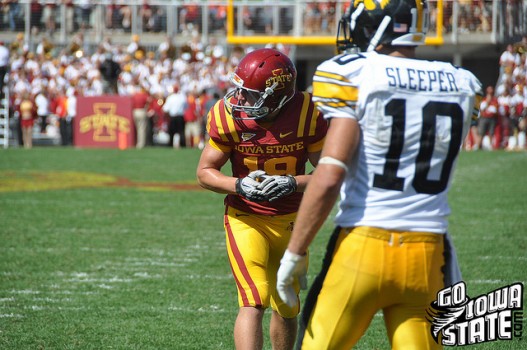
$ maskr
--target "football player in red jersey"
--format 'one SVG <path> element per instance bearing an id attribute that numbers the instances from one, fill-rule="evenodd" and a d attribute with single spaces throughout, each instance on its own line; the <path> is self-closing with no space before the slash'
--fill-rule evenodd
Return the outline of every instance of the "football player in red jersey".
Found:
<path id="1" fill-rule="evenodd" d="M 267 308 L 272 307 L 270 334 L 273 349 L 292 349 L 295 341 L 300 304 L 289 306 L 280 299 L 276 290 L 276 273 L 290 236 L 303 191 L 312 175 L 306 174 L 306 165 L 308 161 L 316 167 L 327 129 L 327 124 L 312 103 L 310 94 L 296 90 L 296 68 L 289 58 L 279 51 L 272 49 L 258 49 L 246 54 L 230 77 L 235 88 L 215 104 L 208 113 L 207 130 L 210 138 L 202 153 L 197 170 L 197 177 L 201 186 L 212 191 L 226 194 L 224 224 L 228 257 L 238 291 L 239 311 L 234 328 L 234 340 L 237 349 L 263 349 L 262 319 Z M 222 174 L 221 169 L 230 160 L 232 176 Z M 301 282 L 295 288 L 298 297 Z"/>

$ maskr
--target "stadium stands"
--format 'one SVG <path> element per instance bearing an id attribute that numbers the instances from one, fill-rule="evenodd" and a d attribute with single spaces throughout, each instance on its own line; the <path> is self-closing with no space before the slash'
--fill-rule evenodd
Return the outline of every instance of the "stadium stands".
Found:
<path id="1" fill-rule="evenodd" d="M 231 45 L 227 39 L 227 18 L 231 9 L 227 1 L 203 1 L 198 4 L 184 1 L 138 0 L 87 1 L 83 0 L 47 1 L 20 0 L 3 3 L 4 13 L 0 18 L 0 38 L 9 46 L 11 53 L 11 67 L 8 79 L 12 116 L 16 116 L 17 96 L 26 89 L 35 96 L 42 89 L 48 90 L 51 96 L 81 94 L 90 96 L 102 93 L 101 77 L 98 67 L 106 53 L 111 53 L 122 69 L 119 79 L 119 94 L 131 94 L 141 84 L 160 101 L 170 93 L 169 87 L 178 82 L 186 92 L 204 90 L 222 93 L 229 89 L 227 75 L 243 52 L 259 45 Z M 429 45 L 418 52 L 421 57 L 448 60 L 473 70 L 486 85 L 496 85 L 497 90 L 507 76 L 497 63 L 505 45 L 519 42 L 522 34 L 527 33 L 526 12 L 522 5 L 511 1 L 431 0 L 431 36 L 442 37 L 442 46 Z M 307 45 L 273 45 L 292 56 L 298 65 L 300 88 L 308 88 L 313 71 L 317 64 L 334 53 L 334 45 L 323 44 L 313 47 L 319 38 L 321 43 L 335 36 L 336 23 L 350 1 L 241 2 L 232 1 L 233 35 L 247 38 L 263 36 L 305 38 Z M 50 110 L 50 130 L 34 136 L 44 142 L 55 144 L 57 131 L 53 130 L 57 113 Z M 517 81 L 510 87 L 511 95 L 526 85 L 523 77 L 523 84 Z M 166 127 L 166 122 L 159 116 L 154 127 L 156 132 Z M 499 142 L 503 148 L 509 143 L 502 141 L 517 131 L 507 131 Z M 519 67 L 513 78 L 522 80 Z M 517 52 L 519 61 L 524 53 Z"/>

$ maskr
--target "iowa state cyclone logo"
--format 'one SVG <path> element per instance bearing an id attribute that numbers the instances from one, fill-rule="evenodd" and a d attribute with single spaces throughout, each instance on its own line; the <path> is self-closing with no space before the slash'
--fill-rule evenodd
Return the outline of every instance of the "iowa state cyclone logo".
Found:
<path id="1" fill-rule="evenodd" d="M 126 118 L 116 113 L 117 105 L 116 103 L 106 103 L 93 103 L 93 110 L 94 114 L 86 116 L 80 121 L 80 132 L 85 133 L 93 131 L 93 140 L 99 142 L 111 142 L 116 141 L 118 132 L 127 134 L 131 132 L 131 122 Z"/>
<path id="2" fill-rule="evenodd" d="M 284 74 L 284 70 L 282 68 L 278 68 L 273 70 L 272 71 L 273 76 L 272 76 L 266 80 L 266 87 L 270 87 L 274 85 L 275 84 L 277 84 L 274 90 L 279 90 L 284 88 L 285 86 L 284 82 L 291 82 L 293 78 L 293 75 L 289 73 L 288 74 Z"/>
<path id="3" fill-rule="evenodd" d="M 523 283 L 517 283 L 497 289 L 487 294 L 481 295 L 475 298 L 469 298 L 466 294 L 466 286 L 464 282 L 460 282 L 452 286 L 441 290 L 437 295 L 437 300 L 432 302 L 428 312 L 432 335 L 436 341 L 446 346 L 469 345 L 498 340 L 508 340 L 517 339 L 521 340 L 523 331 Z"/>

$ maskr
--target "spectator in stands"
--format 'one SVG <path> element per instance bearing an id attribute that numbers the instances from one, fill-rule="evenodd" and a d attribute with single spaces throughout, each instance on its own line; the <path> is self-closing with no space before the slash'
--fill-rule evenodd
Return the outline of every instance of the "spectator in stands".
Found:
<path id="1" fill-rule="evenodd" d="M 22 33 L 18 33 L 15 38 L 10 44 L 9 48 L 11 53 L 13 54 L 17 54 L 20 56 L 28 52 L 29 48 L 28 44 L 25 39 L 25 35 Z"/>
<path id="2" fill-rule="evenodd" d="M 194 31 L 200 31 L 199 24 L 201 17 L 201 7 L 194 3 L 185 3 L 180 11 L 179 18 L 180 32 L 186 35 Z"/>
<path id="3" fill-rule="evenodd" d="M 121 20 L 120 27 L 121 28 L 126 32 L 131 32 L 132 10 L 130 5 L 126 4 L 125 0 L 120 0 L 119 14 L 121 14 L 119 16 Z"/>
<path id="4" fill-rule="evenodd" d="M 185 142 L 187 147 L 196 147 L 199 145 L 201 136 L 201 126 L 202 112 L 203 106 L 200 101 L 201 96 L 196 88 L 194 86 L 188 95 L 187 100 L 187 106 L 184 113 L 185 129 Z"/>
<path id="5" fill-rule="evenodd" d="M 518 122 L 518 135 L 517 139 L 518 145 L 516 149 L 519 150 L 525 150 L 527 146 L 527 108 L 525 107 L 523 109 L 523 113 Z M 527 106 L 527 99 L 523 101 L 525 106 Z"/>
<path id="6" fill-rule="evenodd" d="M 494 134 L 495 138 L 494 142 L 495 148 L 503 148 L 507 146 L 508 138 L 510 135 L 511 125 L 511 114 L 513 110 L 513 97 L 511 93 L 513 89 L 512 87 L 503 90 L 502 93 L 497 96 L 498 106 L 498 118 L 496 128 Z"/>
<path id="7" fill-rule="evenodd" d="M 520 145 L 521 134 L 520 126 L 520 122 L 525 115 L 525 105 L 526 99 L 523 84 L 516 84 L 514 87 L 514 94 L 510 98 L 510 111 L 507 125 L 505 126 L 508 128 L 507 132 L 508 138 L 506 141 L 506 150 L 519 150 L 521 146 Z"/>
<path id="8" fill-rule="evenodd" d="M 527 35 L 523 35 L 520 41 L 513 44 L 515 45 L 513 45 L 515 52 L 516 52 L 522 55 L 527 53 Z"/>
<path id="9" fill-rule="evenodd" d="M 10 31 L 16 31 L 18 28 L 20 24 L 22 15 L 22 10 L 21 8 L 18 0 L 7 0 L 2 3 L 7 4 L 8 8 L 8 13 L 9 27 Z"/>
<path id="10" fill-rule="evenodd" d="M 476 30 L 484 32 L 490 32 L 492 28 L 492 8 L 491 10 L 492 3 L 485 1 L 478 1 L 477 3 L 473 3 L 474 11 L 474 15 L 477 19 L 477 25 L 478 23 Z"/>
<path id="11" fill-rule="evenodd" d="M 486 87 L 486 96 L 482 101 L 480 107 L 480 117 L 478 123 L 478 133 L 479 135 L 477 147 L 478 150 L 482 150 L 485 136 L 488 135 L 489 139 L 489 146 L 492 150 L 493 144 L 493 140 L 496 126 L 498 118 L 498 109 L 499 107 L 497 99 L 494 94 L 494 87 L 490 85 Z"/>
<path id="12" fill-rule="evenodd" d="M 116 4 L 116 0 L 110 0 L 108 5 L 105 8 L 105 13 L 104 11 L 105 17 L 105 25 L 106 29 L 117 29 L 120 27 L 116 24 L 119 22 L 117 15 L 119 10 L 118 11 L 119 6 Z"/>
<path id="13" fill-rule="evenodd" d="M 44 0 L 43 2 L 44 4 L 42 16 L 42 21 L 44 24 L 47 34 L 51 37 L 54 33 L 56 29 L 56 22 L 55 22 L 57 18 L 56 13 L 57 4 L 56 4 L 55 0 Z"/>
<path id="14" fill-rule="evenodd" d="M 90 0 L 80 0 L 76 3 L 78 4 L 76 8 L 75 8 L 77 13 L 76 17 L 80 19 L 80 22 L 79 27 L 82 29 L 89 29 L 91 25 L 90 23 L 91 21 L 92 5 Z"/>
<path id="15" fill-rule="evenodd" d="M 47 37 L 43 36 L 40 41 L 35 50 L 38 59 L 48 59 L 51 57 L 53 49 L 54 49 L 54 45 L 51 40 Z"/>
<path id="16" fill-rule="evenodd" d="M 139 9 L 139 14 L 142 26 L 142 30 L 145 31 L 151 31 L 151 27 L 152 27 L 151 21 L 153 14 L 154 10 L 152 6 L 149 2 L 149 0 L 142 0 L 142 3 Z"/>
<path id="17" fill-rule="evenodd" d="M 211 97 L 207 97 L 203 110 L 204 111 L 204 115 L 202 119 L 202 132 L 204 144 L 208 141 L 209 137 L 208 132 L 207 134 L 206 128 L 207 116 L 210 110 L 216 103 L 220 98 L 220 94 L 216 91 L 214 91 Z"/>
<path id="18" fill-rule="evenodd" d="M 512 73 L 512 71 L 517 61 L 517 56 L 514 50 L 514 48 L 512 44 L 508 44 L 505 51 L 500 55 L 499 63 L 500 67 L 500 73 L 501 73 L 505 72 L 503 71 L 508 67 Z"/>
<path id="19" fill-rule="evenodd" d="M 173 86 L 173 90 L 167 98 L 163 106 L 163 111 L 168 115 L 169 119 L 168 131 L 169 135 L 169 142 L 167 146 L 177 148 L 186 147 L 185 132 L 185 123 L 184 116 L 187 105 L 187 97 L 178 84 Z"/>
<path id="20" fill-rule="evenodd" d="M 133 57 L 137 57 L 135 56 L 140 52 L 143 57 L 146 53 L 146 50 L 142 44 L 141 46 L 140 40 L 140 36 L 136 34 L 134 34 L 133 36 L 132 34 L 132 39 L 128 46 L 126 48 L 126 52 Z"/>
<path id="21" fill-rule="evenodd" d="M 103 79 L 103 89 L 104 93 L 109 94 L 118 94 L 118 79 L 121 72 L 121 68 L 119 64 L 113 58 L 112 53 L 106 53 L 104 61 L 100 63 L 99 68 L 101 75 Z"/>
<path id="22" fill-rule="evenodd" d="M 478 149 L 477 148 L 479 143 L 478 126 L 478 121 L 477 119 L 473 119 L 472 118 L 470 127 L 468 132 L 467 135 L 463 141 L 462 149 L 469 151 Z"/>
<path id="23" fill-rule="evenodd" d="M 71 87 L 66 90 L 67 100 L 67 114 L 66 141 L 68 145 L 74 145 L 74 139 L 73 126 L 74 120 L 77 114 L 77 99 L 81 91 L 76 88 Z"/>
<path id="24" fill-rule="evenodd" d="M 162 31 L 166 31 L 167 27 L 167 21 L 166 8 L 162 6 L 155 6 L 153 12 L 152 16 L 149 23 L 148 28 L 150 31 L 155 32 L 157 33 Z"/>
<path id="25" fill-rule="evenodd" d="M 159 44 L 158 49 L 158 53 L 161 57 L 165 53 L 166 57 L 172 60 L 176 58 L 176 47 L 173 42 L 173 40 L 171 36 L 166 36 L 164 41 Z"/>
<path id="26" fill-rule="evenodd" d="M 71 39 L 67 47 L 67 52 L 71 55 L 78 55 L 79 51 L 83 53 L 88 53 L 88 49 L 87 51 L 85 47 L 84 36 L 85 35 L 81 32 L 77 32 Z"/>
<path id="27" fill-rule="evenodd" d="M 161 133 L 167 136 L 168 140 L 168 122 L 165 117 L 165 113 L 163 111 L 163 107 L 164 101 L 163 94 L 161 90 L 153 91 L 150 92 L 152 99 L 147 112 L 150 125 L 152 132 L 153 133 L 149 133 L 149 140 L 147 140 L 147 144 L 152 145 L 154 144 L 154 135 L 158 135 Z M 165 142 L 168 143 L 168 141 Z"/>
<path id="28" fill-rule="evenodd" d="M 75 21 L 75 8 L 73 0 L 61 0 L 62 3 L 65 8 L 65 29 L 66 33 L 72 33 L 75 29 L 75 24 L 74 19 Z"/>
<path id="29" fill-rule="evenodd" d="M 41 28 L 42 10 L 43 8 L 39 0 L 31 0 L 30 7 L 30 25 L 31 33 L 35 35 L 39 33 Z"/>
<path id="30" fill-rule="evenodd" d="M 49 106 L 50 105 L 49 96 L 47 89 L 43 84 L 38 88 L 38 92 L 35 98 L 35 103 L 37 111 L 37 115 L 40 123 L 40 134 L 46 134 L 47 132 L 48 118 L 50 113 Z"/>
<path id="31" fill-rule="evenodd" d="M 210 32 L 217 31 L 225 30 L 227 21 L 226 20 L 227 12 L 227 8 L 225 5 L 221 5 L 217 4 L 219 5 L 211 5 L 209 8 L 209 14 L 211 21 Z"/>
<path id="32" fill-rule="evenodd" d="M 317 34 L 321 32 L 322 20 L 322 13 L 320 5 L 318 2 L 307 2 L 304 17 L 304 30 L 306 35 L 310 35 Z"/>
<path id="33" fill-rule="evenodd" d="M 54 113 L 59 119 L 59 130 L 61 138 L 61 145 L 65 146 L 69 144 L 68 125 L 68 121 L 67 98 L 65 94 L 61 91 L 56 91 L 56 94 L 54 104 L 55 108 Z"/>

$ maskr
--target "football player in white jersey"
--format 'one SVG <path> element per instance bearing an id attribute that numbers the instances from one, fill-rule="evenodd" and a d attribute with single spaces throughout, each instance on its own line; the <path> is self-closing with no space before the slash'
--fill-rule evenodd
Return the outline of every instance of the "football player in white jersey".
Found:
<path id="1" fill-rule="evenodd" d="M 427 309 L 436 298 L 438 290 L 461 280 L 455 254 L 447 233 L 447 218 L 450 212 L 447 195 L 459 151 L 473 118 L 477 118 L 482 94 L 480 81 L 468 71 L 443 62 L 415 59 L 416 46 L 424 43 L 428 22 L 427 0 L 352 0 L 348 13 L 341 19 L 337 44 L 346 51 L 322 63 L 315 73 L 313 85 L 313 100 L 330 124 L 320 160 L 302 201 L 292 235 L 277 275 L 277 287 L 281 298 L 288 304 L 297 304 L 292 282 L 306 274 L 305 260 L 308 246 L 328 216 L 340 192 L 339 210 L 335 218 L 336 228 L 329 242 L 322 270 L 312 285 L 304 306 L 298 348 L 307 349 L 351 349 L 364 334 L 377 311 L 382 310 L 389 340 L 393 349 L 441 349 L 431 332 L 431 325 L 427 320 Z"/>

